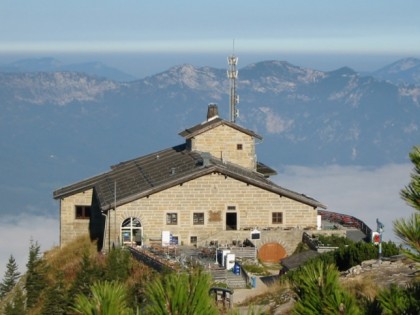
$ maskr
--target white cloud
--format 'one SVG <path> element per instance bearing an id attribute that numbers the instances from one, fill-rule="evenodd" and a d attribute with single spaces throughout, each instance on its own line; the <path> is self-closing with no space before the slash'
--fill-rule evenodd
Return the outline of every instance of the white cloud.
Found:
<path id="1" fill-rule="evenodd" d="M 408 134 L 410 134 L 417 131 L 418 129 L 418 128 L 417 124 L 413 123 L 410 124 L 403 129 L 404 132 Z"/>
<path id="2" fill-rule="evenodd" d="M 273 179 L 277 184 L 312 197 L 328 206 L 328 210 L 348 214 L 359 218 L 372 228 L 376 230 L 376 217 L 385 225 L 384 239 L 397 241 L 392 230 L 392 222 L 397 218 L 408 217 L 413 210 L 399 197 L 400 190 L 410 182 L 411 164 L 391 164 L 376 168 L 368 168 L 356 166 L 340 166 L 336 165 L 321 167 L 287 166 Z"/>
<path id="3" fill-rule="evenodd" d="M 22 273 L 26 271 L 26 265 L 28 257 L 30 242 L 31 239 L 39 244 L 42 252 L 46 251 L 59 244 L 59 224 L 58 220 L 54 218 L 22 214 L 10 220 L 2 220 L 0 223 L 0 278 L 3 279 L 6 268 L 10 255 L 13 255 L 19 267 L 19 271 Z"/>

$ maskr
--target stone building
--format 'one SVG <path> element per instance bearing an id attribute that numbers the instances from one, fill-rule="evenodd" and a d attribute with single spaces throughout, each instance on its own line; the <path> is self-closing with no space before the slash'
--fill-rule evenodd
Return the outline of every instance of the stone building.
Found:
<path id="1" fill-rule="evenodd" d="M 89 233 L 90 237 L 97 240 L 101 250 L 114 245 L 127 244 L 141 246 L 156 242 L 173 242 L 186 245 L 202 245 L 215 241 L 220 243 L 246 239 L 255 227 L 262 231 L 269 231 L 283 239 L 286 231 L 317 228 L 317 208 L 326 208 L 320 202 L 307 196 L 279 186 L 268 179 L 277 172 L 256 160 L 255 143 L 263 138 L 259 135 L 234 123 L 221 119 L 218 114 L 216 105 L 209 105 L 207 118 L 204 122 L 180 132 L 186 143 L 111 166 L 111 170 L 104 173 L 56 190 L 53 195 L 60 203 L 60 245 L 66 244 L 80 235 Z"/>

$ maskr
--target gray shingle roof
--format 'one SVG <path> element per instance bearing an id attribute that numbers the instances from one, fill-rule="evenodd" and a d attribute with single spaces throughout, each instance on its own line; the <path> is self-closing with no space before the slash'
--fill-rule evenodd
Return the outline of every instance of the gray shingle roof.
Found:
<path id="1" fill-rule="evenodd" d="M 230 163 L 226 163 L 209 155 L 208 162 L 204 163 L 204 154 L 187 150 L 184 144 L 114 165 L 109 172 L 91 178 L 54 191 L 54 199 L 62 198 L 87 189 L 94 188 L 97 197 L 102 210 L 106 211 L 114 207 L 114 190 L 116 186 L 116 196 L 117 206 L 127 203 L 199 177 L 212 173 L 217 172 L 236 179 L 293 199 L 315 207 L 326 208 L 321 203 L 307 196 L 292 191 L 279 186 L 267 179 L 264 175 L 238 166 Z"/>
<path id="2" fill-rule="evenodd" d="M 291 270 L 296 268 L 302 265 L 309 260 L 316 257 L 320 255 L 317 251 L 312 250 L 309 250 L 302 252 L 285 258 L 281 260 L 281 265 L 287 270 Z"/>

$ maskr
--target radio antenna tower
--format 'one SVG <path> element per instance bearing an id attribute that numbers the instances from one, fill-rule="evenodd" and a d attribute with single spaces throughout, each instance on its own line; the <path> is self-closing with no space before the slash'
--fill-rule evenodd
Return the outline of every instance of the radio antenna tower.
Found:
<path id="1" fill-rule="evenodd" d="M 229 78 L 230 84 L 230 121 L 235 123 L 236 121 L 236 117 L 238 117 L 239 113 L 239 112 L 236 108 L 236 106 L 239 102 L 239 96 L 237 95 L 236 88 L 236 80 L 238 76 L 237 65 L 238 61 L 238 57 L 235 56 L 234 51 L 234 40 L 233 42 L 233 51 L 232 55 L 228 56 L 227 60 L 228 60 L 229 69 L 227 71 L 227 77 Z"/>

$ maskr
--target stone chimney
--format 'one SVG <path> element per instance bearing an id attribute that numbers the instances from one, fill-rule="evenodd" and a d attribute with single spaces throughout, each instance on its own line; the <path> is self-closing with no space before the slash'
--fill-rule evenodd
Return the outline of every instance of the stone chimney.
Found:
<path id="1" fill-rule="evenodd" d="M 217 104 L 209 104 L 208 107 L 207 117 L 207 121 L 209 121 L 213 119 L 218 117 L 218 109 Z"/>

